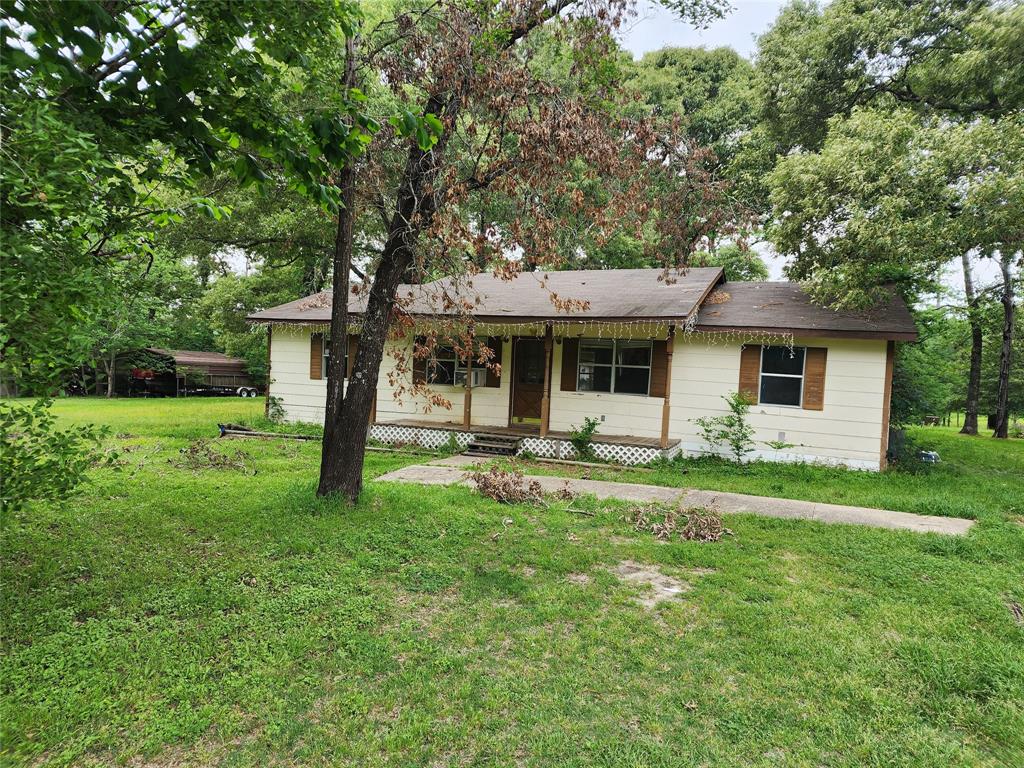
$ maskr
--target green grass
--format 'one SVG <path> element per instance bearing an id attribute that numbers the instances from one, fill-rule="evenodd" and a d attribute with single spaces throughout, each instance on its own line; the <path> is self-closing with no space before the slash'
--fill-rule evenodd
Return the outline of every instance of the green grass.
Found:
<path id="1" fill-rule="evenodd" d="M 162 765 L 900 766 L 1009 766 L 1024 763 L 1024 633 L 1007 604 L 1024 602 L 1024 528 L 974 488 L 963 488 L 981 522 L 964 538 L 736 516 L 726 521 L 735 534 L 717 543 L 659 542 L 624 523 L 621 507 L 584 503 L 592 518 L 564 508 L 506 507 L 481 499 L 468 490 L 369 483 L 359 507 L 351 509 L 313 498 L 320 445 L 276 440 L 224 442 L 217 449 L 246 451 L 256 476 L 229 470 L 188 471 L 171 464 L 193 437 L 216 435 L 215 421 L 257 419 L 260 404 L 242 400 L 124 401 L 70 400 L 56 403 L 65 420 L 109 423 L 128 452 L 121 470 L 97 470 L 81 496 L 61 506 L 35 506 L 9 520 L 3 534 L 2 762 L 9 765 Z M 691 585 L 691 590 L 651 611 L 635 602 L 639 588 L 620 582 L 608 569 L 626 558 L 651 564 Z M 885 493 L 856 472 L 807 478 L 805 492 L 839 493 L 845 477 L 859 493 Z M 983 450 L 974 444 L 958 459 L 946 449 L 964 486 L 990 480 L 992 468 L 972 469 Z M 772 480 L 708 467 L 702 478 L 745 491 Z M 906 502 L 917 490 L 939 500 L 926 481 L 874 479 Z M 417 458 L 369 454 L 368 478 Z M 954 494 L 947 515 L 963 511 Z"/>

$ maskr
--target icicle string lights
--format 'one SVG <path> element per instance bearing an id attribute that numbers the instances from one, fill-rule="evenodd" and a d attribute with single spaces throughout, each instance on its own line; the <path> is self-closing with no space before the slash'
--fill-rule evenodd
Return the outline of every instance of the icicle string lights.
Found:
<path id="1" fill-rule="evenodd" d="M 514 336 L 532 336 L 540 338 L 544 336 L 546 327 L 550 323 L 554 339 L 583 337 L 590 338 L 632 340 L 667 340 L 669 322 L 654 322 L 647 320 L 613 321 L 588 320 L 584 322 L 545 321 L 506 323 L 482 323 L 474 328 L 477 337 L 496 336 L 507 338 Z M 684 319 L 678 327 L 684 338 L 709 345 L 743 346 L 748 345 L 765 345 L 784 346 L 792 349 L 795 343 L 795 336 L 789 332 L 762 330 L 710 330 L 696 328 L 696 313 Z M 441 336 L 457 332 L 451 323 L 442 320 L 416 319 L 415 333 L 436 333 Z M 305 327 L 312 332 L 325 332 L 329 330 L 329 323 L 253 323 L 253 331 L 271 327 Z M 359 334 L 359 324 L 350 324 L 350 333 Z M 809 331 L 806 337 L 813 338 L 815 332 Z"/>

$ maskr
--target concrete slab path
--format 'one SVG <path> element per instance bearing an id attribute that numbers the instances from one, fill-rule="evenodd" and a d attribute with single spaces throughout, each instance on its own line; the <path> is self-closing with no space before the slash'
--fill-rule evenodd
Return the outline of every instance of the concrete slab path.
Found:
<path id="1" fill-rule="evenodd" d="M 877 527 L 964 536 L 975 522 L 971 520 L 948 517 L 920 515 L 902 512 L 733 493 L 628 483 L 531 475 L 531 480 L 537 480 L 546 494 L 568 487 L 576 493 L 593 495 L 600 499 L 678 504 L 686 508 L 705 507 L 720 513 L 745 513 L 769 517 L 810 520 L 828 523 L 858 524 Z M 470 485 L 466 470 L 473 462 L 451 462 L 453 466 L 439 463 L 407 466 L 376 478 L 376 482 L 402 482 L 426 485 Z"/>

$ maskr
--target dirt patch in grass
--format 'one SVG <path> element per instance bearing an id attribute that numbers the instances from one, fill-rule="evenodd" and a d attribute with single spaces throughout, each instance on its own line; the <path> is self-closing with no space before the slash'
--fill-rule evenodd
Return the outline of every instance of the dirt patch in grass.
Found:
<path id="1" fill-rule="evenodd" d="M 566 580 L 573 584 L 582 585 L 587 585 L 590 581 L 590 576 L 585 573 L 571 573 L 566 576 Z"/>
<path id="2" fill-rule="evenodd" d="M 673 600 L 692 589 L 691 584 L 665 574 L 655 565 L 639 563 L 631 560 L 624 560 L 611 570 L 621 580 L 627 583 L 648 587 L 648 593 L 636 599 L 645 608 L 652 609 L 662 602 Z"/>
<path id="3" fill-rule="evenodd" d="M 1024 610 L 1020 603 L 1011 600 L 1007 602 L 1007 606 L 1017 624 L 1024 626 Z"/>

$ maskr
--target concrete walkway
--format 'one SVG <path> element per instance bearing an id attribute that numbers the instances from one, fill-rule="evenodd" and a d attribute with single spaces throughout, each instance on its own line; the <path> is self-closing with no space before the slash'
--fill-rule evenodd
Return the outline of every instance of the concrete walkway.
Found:
<path id="1" fill-rule="evenodd" d="M 704 507 L 720 513 L 746 513 L 770 517 L 812 520 L 827 523 L 859 524 L 877 527 L 964 536 L 975 521 L 949 517 L 931 516 L 861 507 L 820 503 L 733 493 L 616 482 L 530 475 L 530 479 L 538 481 L 545 493 L 552 493 L 567 486 L 576 493 L 592 495 L 600 499 L 678 504 L 685 508 Z M 401 482 L 428 485 L 471 485 L 466 473 L 467 463 L 446 461 L 442 464 L 408 466 L 375 478 L 377 482 Z"/>

